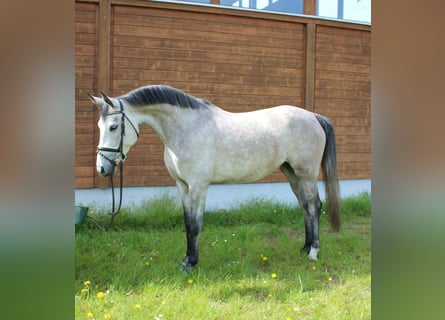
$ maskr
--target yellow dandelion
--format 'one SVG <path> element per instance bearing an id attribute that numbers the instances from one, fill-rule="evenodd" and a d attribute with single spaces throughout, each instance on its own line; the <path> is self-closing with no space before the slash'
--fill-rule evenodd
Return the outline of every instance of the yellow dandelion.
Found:
<path id="1" fill-rule="evenodd" d="M 263 261 L 267 261 L 268 259 L 268 257 L 267 256 L 263 256 L 262 259 Z"/>
<path id="2" fill-rule="evenodd" d="M 84 281 L 84 285 L 87 286 L 89 286 L 91 283 L 91 281 L 87 280 L 88 281 Z"/>
<path id="3" fill-rule="evenodd" d="M 91 318 L 95 315 L 91 312 L 88 312 L 87 314 L 87 318 Z"/>
<path id="4" fill-rule="evenodd" d="M 330 283 L 333 279 L 331 276 L 329 276 L 328 280 Z"/>
<path id="5" fill-rule="evenodd" d="M 85 293 L 89 291 L 88 290 L 87 288 L 83 288 L 81 291 L 81 293 Z"/>
<path id="6" fill-rule="evenodd" d="M 107 319 L 111 319 L 111 314 L 108 313 L 104 315 L 104 318 Z"/>
<path id="7" fill-rule="evenodd" d="M 188 279 L 187 283 L 191 285 L 192 283 L 193 285 L 193 279 Z"/>
<path id="8" fill-rule="evenodd" d="M 102 292 L 98 292 L 97 294 L 97 298 L 102 299 L 104 297 L 104 293 Z"/>
<path id="9" fill-rule="evenodd" d="M 135 304 L 134 308 L 135 306 L 135 309 L 141 309 L 141 305 L 139 304 Z"/>
<path id="10" fill-rule="evenodd" d="M 294 312 L 298 312 L 300 309 L 298 307 L 294 307 L 293 310 Z"/>
<path id="11" fill-rule="evenodd" d="M 312 270 L 316 270 L 316 267 L 314 266 L 312 266 Z"/>
<path id="12" fill-rule="evenodd" d="M 268 298 L 272 298 L 272 294 L 268 294 Z"/>
<path id="13" fill-rule="evenodd" d="M 286 317 L 286 320 L 293 320 L 289 317 Z"/>
<path id="14" fill-rule="evenodd" d="M 272 276 L 271 274 L 272 279 L 273 279 L 277 278 L 277 274 L 276 273 L 272 273 Z"/>

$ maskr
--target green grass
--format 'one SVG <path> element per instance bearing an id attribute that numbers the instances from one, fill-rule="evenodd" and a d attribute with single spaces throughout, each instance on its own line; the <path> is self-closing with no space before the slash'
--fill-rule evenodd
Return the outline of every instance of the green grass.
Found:
<path id="1" fill-rule="evenodd" d="M 200 261 L 191 274 L 180 272 L 179 264 L 185 252 L 185 236 L 182 211 L 176 200 L 166 196 L 146 203 L 129 211 L 124 210 L 115 219 L 113 230 L 100 232 L 90 220 L 76 230 L 75 319 L 199 319 L 370 319 L 371 268 L 370 239 L 370 194 L 363 194 L 342 201 L 343 229 L 341 233 L 331 233 L 326 214 L 322 214 L 320 235 L 321 247 L 318 261 L 312 263 L 299 251 L 304 242 L 304 222 L 300 209 L 256 198 L 229 211 L 220 210 L 206 213 L 203 230 L 200 239 Z M 95 213 L 96 218 L 103 222 L 110 218 L 102 213 Z M 105 293 L 102 299 L 96 295 L 101 292 Z"/>

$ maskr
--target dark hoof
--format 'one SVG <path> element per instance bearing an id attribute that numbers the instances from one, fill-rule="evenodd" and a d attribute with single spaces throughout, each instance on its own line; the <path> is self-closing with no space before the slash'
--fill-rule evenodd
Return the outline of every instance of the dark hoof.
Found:
<path id="1" fill-rule="evenodd" d="M 306 244 L 301 248 L 301 252 L 304 253 L 309 254 L 311 246 L 310 244 Z"/>
<path id="2" fill-rule="evenodd" d="M 181 263 L 180 268 L 181 272 L 192 273 L 193 269 L 193 266 L 197 264 L 196 263 L 192 264 L 188 256 L 186 256 Z"/>
<path id="3" fill-rule="evenodd" d="M 190 265 L 186 265 L 188 264 L 181 263 L 180 268 L 180 270 L 182 273 L 186 273 L 191 274 L 193 270 L 193 267 Z"/>

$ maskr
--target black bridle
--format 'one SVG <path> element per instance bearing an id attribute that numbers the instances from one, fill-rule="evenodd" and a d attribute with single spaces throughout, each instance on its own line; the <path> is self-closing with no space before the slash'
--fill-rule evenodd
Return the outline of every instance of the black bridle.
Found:
<path id="1" fill-rule="evenodd" d="M 114 173 L 110 174 L 110 180 L 112 195 L 112 209 L 111 213 L 110 227 L 111 227 L 115 216 L 120 212 L 122 202 L 123 186 L 123 163 L 126 159 L 126 156 L 123 151 L 123 141 L 125 133 L 125 119 L 127 119 L 130 124 L 133 128 L 138 138 L 139 138 L 139 133 L 135 126 L 125 113 L 122 102 L 123 101 L 119 100 L 120 110 L 116 111 L 105 114 L 104 116 L 107 116 L 117 114 L 121 114 L 121 135 L 119 145 L 117 148 L 101 147 L 97 147 L 97 153 L 102 157 L 111 163 L 115 166 L 118 165 L 120 170 L 120 195 L 119 204 L 117 210 L 115 210 L 115 197 L 113 177 Z M 106 156 L 103 152 L 112 152 L 117 154 L 114 160 L 113 160 Z"/>

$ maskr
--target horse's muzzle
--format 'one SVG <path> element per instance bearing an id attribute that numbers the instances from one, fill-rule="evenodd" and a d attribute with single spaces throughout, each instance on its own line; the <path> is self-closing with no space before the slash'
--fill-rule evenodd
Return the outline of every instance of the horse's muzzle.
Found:
<path id="1" fill-rule="evenodd" d="M 106 177 L 110 176 L 112 174 L 109 172 L 107 172 L 103 166 L 101 166 L 99 171 L 98 172 L 101 176 Z"/>
<path id="2" fill-rule="evenodd" d="M 97 164 L 97 170 L 98 174 L 102 176 L 107 177 L 115 173 L 117 166 L 122 164 L 122 163 L 126 158 L 124 154 L 120 151 L 116 152 L 116 150 L 107 148 L 98 148 L 97 155 L 98 153 Z M 114 154 L 108 155 L 104 154 L 102 151 L 114 152 Z"/>
<path id="3" fill-rule="evenodd" d="M 100 176 L 107 177 L 112 175 L 115 173 L 116 169 L 117 166 L 112 162 L 105 161 L 101 161 L 101 162 L 97 164 L 97 171 Z"/>

